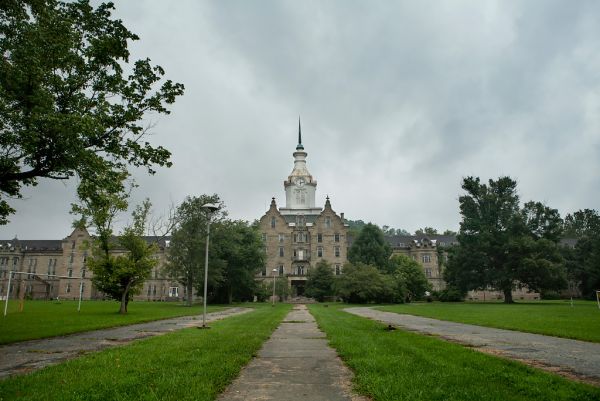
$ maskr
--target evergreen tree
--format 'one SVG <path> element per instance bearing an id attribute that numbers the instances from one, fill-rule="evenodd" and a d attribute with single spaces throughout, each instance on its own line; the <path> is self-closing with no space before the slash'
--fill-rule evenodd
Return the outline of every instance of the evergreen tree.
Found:
<path id="1" fill-rule="evenodd" d="M 390 272 L 390 267 L 389 258 L 391 254 L 391 248 L 385 239 L 384 235 L 380 228 L 372 223 L 368 223 L 363 228 L 358 236 L 348 251 L 348 260 L 353 264 L 360 264 L 372 265 L 384 272 Z"/>
<path id="2" fill-rule="evenodd" d="M 310 270 L 309 272 L 305 290 L 307 296 L 314 298 L 320 302 L 323 302 L 326 297 L 333 295 L 333 288 L 334 276 L 332 270 L 331 265 L 324 260 L 320 260 L 317 264 L 315 268 Z"/>

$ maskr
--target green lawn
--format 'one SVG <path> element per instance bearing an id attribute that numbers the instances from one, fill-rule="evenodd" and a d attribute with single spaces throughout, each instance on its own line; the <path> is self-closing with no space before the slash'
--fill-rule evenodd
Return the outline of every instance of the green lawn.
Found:
<path id="1" fill-rule="evenodd" d="M 179 303 L 163 302 L 131 302 L 128 307 L 128 315 L 118 315 L 119 303 L 114 301 L 82 301 L 81 312 L 77 313 L 77 301 L 25 301 L 23 312 L 18 312 L 18 302 L 10 301 L 7 317 L 0 316 L 0 344 L 67 334 L 72 333 L 162 319 L 172 317 L 188 315 L 200 315 L 202 311 L 202 305 L 186 307 Z M 220 310 L 224 307 L 209 306 L 208 311 Z"/>
<path id="2" fill-rule="evenodd" d="M 32 374 L 10 378 L 0 382 L 0 400 L 96 400 L 100 401 L 115 400 L 214 400 L 239 373 L 240 369 L 245 366 L 289 311 L 290 305 L 280 304 L 273 308 L 269 305 L 260 305 L 252 312 L 211 323 L 211 328 L 207 330 L 191 328 L 135 342 L 127 346 L 113 348 L 41 370 Z"/>
<path id="3" fill-rule="evenodd" d="M 582 340 L 594 342 L 600 342 L 600 310 L 595 302 L 587 301 L 576 301 L 573 308 L 568 301 L 542 301 L 533 303 L 516 303 L 511 305 L 496 303 L 418 303 L 378 307 L 379 310 L 429 317 L 444 320 L 521 331 Z"/>
<path id="4" fill-rule="evenodd" d="M 595 401 L 600 399 L 600 389 L 564 379 L 559 376 L 528 367 L 523 364 L 498 358 L 431 337 L 399 330 L 387 331 L 385 325 L 340 311 L 345 305 L 330 305 L 327 309 L 321 304 L 310 305 L 310 311 L 315 317 L 321 329 L 325 331 L 330 343 L 349 367 L 355 372 L 355 390 L 378 401 L 389 400 L 433 401 L 478 400 L 518 401 L 531 400 L 564 400 Z"/>

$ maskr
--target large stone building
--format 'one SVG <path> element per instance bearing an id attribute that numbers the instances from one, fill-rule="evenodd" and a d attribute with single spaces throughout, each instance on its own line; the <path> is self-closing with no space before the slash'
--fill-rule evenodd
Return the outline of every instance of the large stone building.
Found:
<path id="1" fill-rule="evenodd" d="M 78 299 L 81 291 L 82 299 L 101 299 L 104 295 L 96 290 L 90 281 L 91 273 L 86 270 L 87 248 L 93 237 L 84 229 L 75 229 L 71 234 L 62 240 L 21 240 L 17 239 L 0 241 L 0 298 L 5 299 L 9 281 L 9 276 L 12 272 L 10 298 L 52 299 Z M 162 274 L 161 269 L 165 262 L 168 238 L 152 237 L 144 237 L 149 242 L 156 242 L 159 250 L 155 256 L 159 261 L 144 284 L 142 292 L 133 298 L 137 300 L 163 301 L 168 300 L 181 300 L 185 295 L 185 288 Z M 125 251 L 117 248 L 113 252 L 117 254 Z"/>
<path id="2" fill-rule="evenodd" d="M 343 213 L 338 215 L 332 208 L 330 200 L 327 196 L 324 208 L 317 207 L 315 202 L 317 182 L 307 169 L 306 160 L 307 155 L 302 144 L 301 133 L 299 126 L 298 144 L 294 153 L 294 165 L 292 171 L 283 184 L 286 196 L 285 207 L 278 208 L 274 197 L 269 209 L 260 219 L 260 226 L 267 255 L 266 265 L 257 277 L 269 277 L 276 276 L 287 277 L 292 290 L 293 295 L 303 295 L 308 272 L 321 260 L 328 261 L 336 275 L 342 274 L 343 265 L 347 259 L 347 250 L 348 246 L 347 231 Z"/>

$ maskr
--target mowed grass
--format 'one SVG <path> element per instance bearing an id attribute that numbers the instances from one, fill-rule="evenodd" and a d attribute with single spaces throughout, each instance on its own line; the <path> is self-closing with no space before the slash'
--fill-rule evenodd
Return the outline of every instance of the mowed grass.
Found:
<path id="1" fill-rule="evenodd" d="M 463 323 L 528 332 L 581 340 L 593 342 L 600 342 L 600 310 L 595 302 L 587 301 L 575 301 L 572 308 L 569 301 L 543 301 L 532 303 L 517 303 L 509 305 L 498 303 L 418 303 L 378 307 L 378 309 L 391 312 L 415 315 Z"/>
<path id="2" fill-rule="evenodd" d="M 270 335 L 290 309 L 291 305 L 279 304 L 274 308 L 269 305 L 256 307 L 252 312 L 211 323 L 211 328 L 206 330 L 191 328 L 135 342 L 127 346 L 114 348 L 56 365 L 25 376 L 13 377 L 0 382 L 0 400 L 178 400 L 214 400 L 239 373 L 240 369 L 247 364 L 263 343 Z"/>
<path id="3" fill-rule="evenodd" d="M 4 344 L 26 340 L 42 338 L 98 329 L 125 325 L 187 315 L 201 315 L 203 306 L 199 305 L 188 307 L 178 303 L 164 302 L 130 302 L 127 315 L 119 315 L 119 303 L 114 301 L 82 301 L 81 311 L 77 313 L 77 301 L 25 301 L 23 312 L 18 312 L 18 302 L 10 300 L 7 317 L 0 316 L 0 344 Z M 222 310 L 223 306 L 209 306 L 208 311 Z"/>
<path id="4" fill-rule="evenodd" d="M 327 308 L 317 304 L 309 306 L 320 328 L 325 331 L 330 343 L 349 367 L 355 372 L 354 387 L 356 391 L 377 401 L 390 400 L 432 401 L 439 400 L 449 401 L 492 400 L 504 401 L 521 400 L 563 400 L 596 401 L 600 399 L 600 389 L 591 386 L 570 381 L 559 376 L 528 367 L 522 364 L 498 358 L 432 337 L 406 332 L 401 330 L 387 331 L 382 324 L 341 311 L 342 305 L 331 305 Z"/>

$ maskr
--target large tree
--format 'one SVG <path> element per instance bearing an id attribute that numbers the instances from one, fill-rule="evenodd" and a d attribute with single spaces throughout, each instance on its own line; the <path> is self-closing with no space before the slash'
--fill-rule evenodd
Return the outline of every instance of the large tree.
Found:
<path id="1" fill-rule="evenodd" d="M 0 141 L 0 224 L 7 224 L 9 214 L 16 212 L 5 199 L 21 196 L 22 186 L 36 185 L 40 178 L 65 180 L 76 175 L 82 182 L 91 181 L 94 186 L 115 185 L 105 181 L 109 178 L 118 179 L 128 166 L 145 166 L 151 174 L 155 166 L 170 166 L 169 151 L 160 146 L 152 146 L 145 138 L 149 128 L 141 123 L 151 113 L 168 114 L 167 106 L 183 93 L 183 85 L 168 80 L 161 82 L 164 70 L 147 59 L 130 62 L 129 43 L 139 39 L 120 22 L 112 17 L 113 3 L 106 3 L 94 8 L 85 0 L 64 2 L 55 0 L 5 0 L 0 3 Z M 99 173 L 105 180 L 96 180 Z"/>
<path id="2" fill-rule="evenodd" d="M 503 292 L 505 303 L 512 303 L 512 291 L 519 286 L 526 286 L 532 290 L 557 289 L 564 286 L 564 261 L 558 251 L 561 221 L 557 211 L 537 202 L 529 202 L 521 209 L 516 189 L 516 182 L 508 177 L 502 177 L 495 181 L 490 179 L 487 185 L 480 182 L 480 178 L 468 177 L 464 179 L 462 187 L 467 193 L 458 199 L 462 216 L 459 233 L 457 237 L 459 244 L 451 250 L 448 265 L 445 272 L 445 280 L 461 290 L 493 288 Z"/>
<path id="3" fill-rule="evenodd" d="M 150 275 L 152 269 L 157 265 L 158 260 L 153 257 L 158 249 L 156 244 L 149 243 L 143 238 L 151 204 L 147 199 L 143 204 L 137 207 L 133 213 L 133 223 L 124 229 L 123 233 L 116 239 L 100 235 L 94 247 L 93 257 L 88 260 L 87 265 L 93 274 L 92 281 L 95 287 L 111 298 L 120 301 L 120 314 L 127 313 L 128 304 L 134 295 L 140 292 L 144 282 Z"/>
<path id="4" fill-rule="evenodd" d="M 305 291 L 307 296 L 315 299 L 320 302 L 324 301 L 326 297 L 333 295 L 333 289 L 334 277 L 331 266 L 327 261 L 322 260 L 317 263 L 316 268 L 309 271 Z"/>
<path id="5" fill-rule="evenodd" d="M 565 247 L 563 250 L 563 254 L 567 260 L 567 269 L 570 280 L 577 286 L 584 297 L 591 299 L 595 297 L 595 291 L 600 289 L 600 214 L 595 210 L 585 209 L 566 216 L 564 224 L 565 231 L 568 236 L 577 240 L 573 249 Z"/>
<path id="6" fill-rule="evenodd" d="M 360 263 L 375 266 L 382 271 L 387 272 L 390 270 L 389 258 L 392 252 L 391 247 L 386 240 L 382 231 L 378 226 L 368 222 L 362 229 L 357 237 L 352 244 L 348 252 L 348 259 L 351 263 L 356 264 Z"/>
<path id="7" fill-rule="evenodd" d="M 257 284 L 255 278 L 256 273 L 265 265 L 266 256 L 263 243 L 258 225 L 239 220 L 235 221 L 229 220 L 224 220 L 214 225 L 214 231 L 212 228 L 210 253 L 222 268 L 221 274 L 222 278 L 215 289 L 215 297 L 219 302 L 246 301 L 251 300 L 256 290 Z"/>
<path id="8" fill-rule="evenodd" d="M 219 210 L 211 215 L 212 223 L 217 223 L 225 217 L 224 205 L 217 195 L 202 195 L 198 197 L 188 197 L 178 206 L 174 217 L 176 221 L 169 245 L 167 261 L 164 269 L 167 275 L 177 280 L 186 288 L 187 302 L 188 306 L 192 305 L 193 294 L 195 286 L 204 281 L 204 274 L 205 252 L 208 220 L 209 216 L 207 210 L 202 207 L 208 203 L 219 204 Z M 210 252 L 208 282 L 211 288 L 215 288 L 222 279 L 223 262 L 214 256 L 216 255 Z"/>

